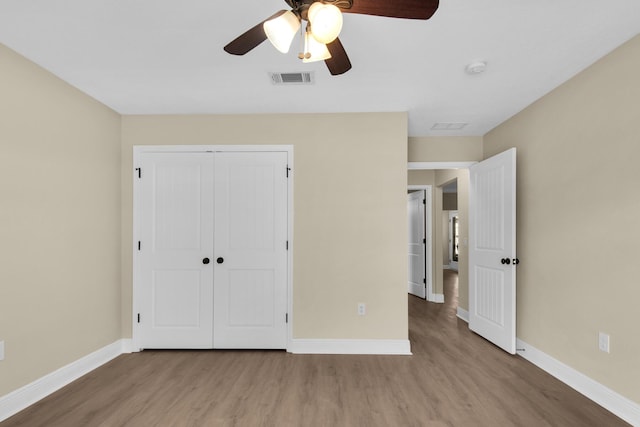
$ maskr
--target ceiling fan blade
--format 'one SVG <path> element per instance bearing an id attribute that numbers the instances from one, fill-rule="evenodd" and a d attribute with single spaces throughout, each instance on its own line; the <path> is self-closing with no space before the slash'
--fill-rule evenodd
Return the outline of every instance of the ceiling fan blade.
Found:
<path id="1" fill-rule="evenodd" d="M 225 51 L 231 54 L 238 55 L 244 55 L 267 39 L 266 33 L 264 31 L 263 25 L 265 22 L 275 18 L 287 12 L 286 10 L 281 10 L 276 13 L 247 31 L 232 41 L 224 47 Z"/>
<path id="2" fill-rule="evenodd" d="M 330 71 L 331 75 L 339 75 L 344 73 L 350 70 L 352 66 L 349 59 L 347 54 L 342 44 L 337 37 L 334 41 L 326 45 L 332 57 L 324 61 Z"/>
<path id="3" fill-rule="evenodd" d="M 354 0 L 351 8 L 342 10 L 343 12 L 381 16 L 388 17 L 413 19 L 424 20 L 428 19 L 437 11 L 439 4 L 439 0 Z"/>

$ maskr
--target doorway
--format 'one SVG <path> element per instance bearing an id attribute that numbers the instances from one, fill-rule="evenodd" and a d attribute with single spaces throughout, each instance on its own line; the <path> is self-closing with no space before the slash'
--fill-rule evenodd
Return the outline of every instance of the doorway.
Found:
<path id="1" fill-rule="evenodd" d="M 515 353 L 515 266 L 518 262 L 515 252 L 515 183 L 516 149 L 512 148 L 480 162 L 465 162 L 456 164 L 421 162 L 409 163 L 408 170 L 439 170 L 447 165 L 461 171 L 458 183 L 466 186 L 464 195 L 457 198 L 466 205 L 459 206 L 459 287 L 457 316 L 468 323 L 470 329 L 509 352 Z M 436 173 L 435 203 L 442 193 L 442 187 L 450 180 L 438 178 Z M 442 251 L 437 250 L 436 254 L 442 263 Z M 434 209 L 436 216 L 440 210 Z M 460 305 L 471 310 L 461 309 Z"/>
<path id="2" fill-rule="evenodd" d="M 448 255 L 448 211 L 444 216 L 443 204 L 443 189 L 447 184 L 456 183 L 458 204 L 452 206 L 447 203 L 446 207 L 450 210 L 457 210 L 459 219 L 458 266 L 458 299 L 460 303 L 456 310 L 457 317 L 465 320 L 469 317 L 466 309 L 468 302 L 468 267 L 467 263 L 468 243 L 468 201 L 469 175 L 468 168 L 476 162 L 426 162 L 422 163 L 409 163 L 409 182 L 413 185 L 425 184 L 433 187 L 433 207 L 431 212 L 433 216 L 433 240 L 432 244 L 433 274 L 433 290 L 434 302 L 445 303 L 443 268 L 445 265 L 449 266 Z M 451 196 L 444 197 L 456 199 L 455 190 Z"/>

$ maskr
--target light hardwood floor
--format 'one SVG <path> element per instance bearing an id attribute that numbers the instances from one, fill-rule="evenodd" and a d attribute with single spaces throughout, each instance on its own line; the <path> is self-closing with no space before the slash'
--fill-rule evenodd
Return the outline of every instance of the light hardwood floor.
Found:
<path id="1" fill-rule="evenodd" d="M 466 323 L 456 318 L 457 276 L 451 272 L 445 274 L 445 304 L 432 304 L 414 297 L 409 297 L 410 333 L 413 356 L 372 356 L 294 355 L 279 351 L 149 351 L 121 356 L 2 423 L 2 427 L 17 426 L 41 427 L 110 426 L 500 426 L 619 426 L 626 424 L 594 403 L 521 358 L 508 355 L 468 330 Z"/>

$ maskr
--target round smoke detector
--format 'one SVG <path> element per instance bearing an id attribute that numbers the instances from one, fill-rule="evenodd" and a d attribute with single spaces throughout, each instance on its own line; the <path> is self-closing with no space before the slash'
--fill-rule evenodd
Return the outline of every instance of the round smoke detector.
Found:
<path id="1" fill-rule="evenodd" d="M 482 61 L 478 61 L 469 64 L 466 66 L 465 71 L 467 74 L 474 75 L 482 73 L 486 70 L 487 63 Z"/>

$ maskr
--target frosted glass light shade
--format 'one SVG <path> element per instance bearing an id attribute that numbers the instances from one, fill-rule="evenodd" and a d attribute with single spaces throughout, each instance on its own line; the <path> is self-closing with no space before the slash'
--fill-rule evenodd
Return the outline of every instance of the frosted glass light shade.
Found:
<path id="1" fill-rule="evenodd" d="M 319 42 L 323 44 L 328 44 L 335 40 L 338 36 L 341 30 L 343 22 L 342 14 L 339 8 L 331 4 L 325 4 L 319 1 L 317 1 L 311 5 L 308 11 L 308 18 L 311 25 L 311 31 L 314 38 Z"/>
<path id="2" fill-rule="evenodd" d="M 277 50 L 283 53 L 288 53 L 290 47 L 293 39 L 301 25 L 297 16 L 290 10 L 275 18 L 265 22 L 263 26 L 266 35 L 269 40 Z"/>
<path id="3" fill-rule="evenodd" d="M 307 63 L 325 60 L 331 58 L 331 54 L 325 44 L 319 43 L 308 31 L 305 35 L 305 54 L 302 62 Z"/>

